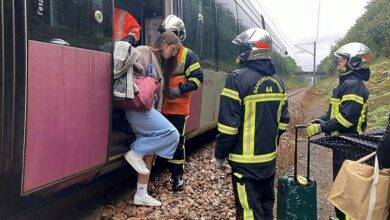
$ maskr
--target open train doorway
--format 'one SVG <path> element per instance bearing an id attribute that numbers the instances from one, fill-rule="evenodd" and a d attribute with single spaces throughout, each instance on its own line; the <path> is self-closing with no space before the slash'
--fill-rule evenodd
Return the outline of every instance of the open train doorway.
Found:
<path id="1" fill-rule="evenodd" d="M 114 0 L 114 12 L 120 9 L 131 15 L 138 23 L 141 27 L 140 38 L 136 46 L 143 45 L 152 45 L 160 34 L 157 29 L 161 23 L 166 11 L 169 13 L 170 1 L 160 0 Z M 131 142 L 135 139 L 131 132 L 131 127 L 128 123 L 124 111 L 113 106 L 112 112 L 111 125 L 110 157 L 110 161 L 120 157 L 125 152 L 129 150 Z M 115 26 L 121 22 L 114 22 Z M 117 27 L 112 29 L 117 30 Z"/>

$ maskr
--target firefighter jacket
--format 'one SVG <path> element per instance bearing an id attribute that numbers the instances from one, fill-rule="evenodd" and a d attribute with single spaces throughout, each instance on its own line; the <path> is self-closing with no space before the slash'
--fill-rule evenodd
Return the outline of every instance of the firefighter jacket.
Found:
<path id="1" fill-rule="evenodd" d="M 326 114 L 320 118 L 326 121 L 321 123 L 321 130 L 327 134 L 331 134 L 334 135 L 340 133 L 354 133 L 361 134 L 365 129 L 367 124 L 366 120 L 367 112 L 367 102 L 369 95 L 369 93 L 363 81 L 367 81 L 370 76 L 370 69 L 361 69 L 341 75 L 339 79 L 339 85 L 333 89 L 333 94 L 330 100 L 329 108 Z"/>
<path id="2" fill-rule="evenodd" d="M 247 178 L 256 179 L 262 179 L 267 178 L 275 174 L 276 162 L 276 142 L 279 134 L 286 130 L 290 119 L 287 107 L 288 107 L 287 96 L 284 84 L 280 77 L 275 72 L 275 68 L 270 60 L 251 60 L 243 63 L 241 67 L 228 75 L 226 81 L 225 87 L 221 94 L 218 128 L 219 133 L 216 144 L 215 157 L 221 159 L 227 158 L 234 171 L 239 173 Z"/>
<path id="3" fill-rule="evenodd" d="M 181 47 L 178 53 L 177 58 L 177 67 L 170 81 L 170 88 L 178 87 L 182 94 L 178 97 L 172 100 L 169 99 L 169 97 L 164 97 L 162 108 L 162 113 L 166 115 L 188 115 L 190 110 L 190 92 L 198 89 L 201 85 L 203 81 L 203 72 L 198 61 L 194 52 L 189 49 L 185 47 Z"/>
<path id="4" fill-rule="evenodd" d="M 129 13 L 123 9 L 115 8 L 114 11 L 114 41 L 117 41 L 122 39 L 125 37 L 130 34 L 134 35 L 134 36 L 137 42 L 140 38 L 140 35 L 141 27 L 134 17 Z"/>

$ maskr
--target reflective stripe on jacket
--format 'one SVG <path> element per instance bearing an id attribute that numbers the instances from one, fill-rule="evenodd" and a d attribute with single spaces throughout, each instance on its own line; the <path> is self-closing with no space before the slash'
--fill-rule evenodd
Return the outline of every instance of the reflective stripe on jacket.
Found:
<path id="1" fill-rule="evenodd" d="M 225 87 L 222 92 L 221 97 L 218 125 L 219 134 L 217 138 L 217 143 L 215 155 L 219 160 L 227 157 L 234 169 L 248 178 L 260 179 L 269 177 L 275 173 L 276 151 L 276 143 L 279 130 L 286 130 L 290 119 L 287 107 L 288 107 L 287 96 L 284 84 L 277 74 L 270 75 L 262 74 L 249 68 L 245 67 L 234 71 L 227 77 Z"/>
<path id="2" fill-rule="evenodd" d="M 134 35 L 134 36 L 137 41 L 140 39 L 140 35 L 141 27 L 134 17 L 129 13 L 123 9 L 115 8 L 114 11 L 114 41 L 117 41 L 122 39 L 128 35 L 130 34 Z"/>
<path id="3" fill-rule="evenodd" d="M 190 99 L 191 97 L 190 92 L 199 88 L 203 81 L 203 72 L 195 54 L 189 49 L 185 47 L 181 47 L 178 53 L 177 58 L 177 67 L 173 76 L 170 81 L 170 88 L 178 87 L 183 94 L 172 100 L 169 99 L 169 97 L 164 97 L 162 109 L 162 113 L 166 115 L 188 115 L 190 111 Z"/>

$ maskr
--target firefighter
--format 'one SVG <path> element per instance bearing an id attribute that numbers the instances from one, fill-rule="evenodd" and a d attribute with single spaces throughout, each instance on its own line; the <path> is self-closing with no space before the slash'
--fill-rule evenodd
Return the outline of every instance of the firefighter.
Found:
<path id="1" fill-rule="evenodd" d="M 172 188 L 174 192 L 182 191 L 184 187 L 184 181 L 183 177 L 185 158 L 185 141 L 184 137 L 185 129 L 185 123 L 190 112 L 190 105 L 191 91 L 197 90 L 201 85 L 203 81 L 203 72 L 194 52 L 183 46 L 179 50 L 177 57 L 177 68 L 170 81 L 170 88 L 169 97 L 164 97 L 162 108 L 162 112 L 167 119 L 176 127 L 181 135 L 179 143 L 173 158 L 172 160 L 168 160 L 172 181 Z M 184 23 L 181 19 L 174 15 L 168 15 L 163 21 L 159 30 L 162 33 L 166 31 L 172 31 L 178 36 L 182 43 L 186 37 L 186 32 Z"/>
<path id="2" fill-rule="evenodd" d="M 215 154 L 217 168 L 222 168 L 223 160 L 227 158 L 232 169 L 232 180 L 235 199 L 237 219 L 252 219 L 273 220 L 274 192 L 274 181 L 276 166 L 276 148 L 280 136 L 287 128 L 290 119 L 287 107 L 288 107 L 287 97 L 284 83 L 276 71 L 271 59 L 272 42 L 270 34 L 266 30 L 258 28 L 251 28 L 238 35 L 232 42 L 239 46 L 239 54 L 236 62 L 240 64 L 239 69 L 235 70 L 227 76 L 226 83 L 221 95 L 218 125 L 219 134 L 217 138 Z"/>
<path id="3" fill-rule="evenodd" d="M 122 40 L 123 39 L 127 37 L 132 45 L 134 45 L 139 41 L 140 37 L 141 26 L 139 24 L 136 20 L 130 13 L 125 10 L 117 8 L 114 8 L 114 41 Z"/>
<path id="4" fill-rule="evenodd" d="M 369 92 L 363 82 L 368 81 L 370 76 L 370 69 L 366 67 L 366 63 L 372 60 L 372 56 L 368 47 L 361 43 L 355 42 L 344 45 L 335 51 L 334 55 L 338 58 L 338 69 L 341 73 L 339 77 L 339 85 L 333 89 L 333 94 L 330 100 L 329 108 L 326 114 L 318 118 L 311 121 L 308 126 L 306 132 L 308 137 L 324 132 L 325 134 L 330 135 L 349 133 L 361 134 L 365 130 L 367 123 L 367 103 Z M 333 152 L 333 180 L 335 179 L 345 159 L 352 159 L 342 152 L 334 149 Z M 336 208 L 336 215 L 339 220 L 343 220 L 347 218 L 341 211 Z"/>

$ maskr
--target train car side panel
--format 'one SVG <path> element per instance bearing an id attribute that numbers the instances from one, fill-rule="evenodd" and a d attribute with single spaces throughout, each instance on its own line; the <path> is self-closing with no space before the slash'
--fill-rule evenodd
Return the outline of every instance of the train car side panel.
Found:
<path id="1" fill-rule="evenodd" d="M 105 163 L 107 155 L 109 128 L 110 84 L 111 80 L 111 54 L 97 51 L 67 47 L 34 41 L 29 41 L 28 90 L 27 115 L 27 131 L 25 155 L 24 183 L 23 188 L 24 193 L 77 173 Z"/>
<path id="2" fill-rule="evenodd" d="M 200 127 L 206 126 L 212 122 L 214 121 L 214 115 L 215 101 L 214 97 L 216 96 L 216 90 L 215 85 L 216 73 L 213 71 L 204 70 L 204 78 L 202 100 L 201 111 Z"/>
<path id="3" fill-rule="evenodd" d="M 194 131 L 199 128 L 200 124 L 201 110 L 202 96 L 203 86 L 202 86 L 197 90 L 192 92 L 191 97 L 190 113 L 189 117 L 187 121 L 186 128 L 186 133 L 189 133 Z"/>

